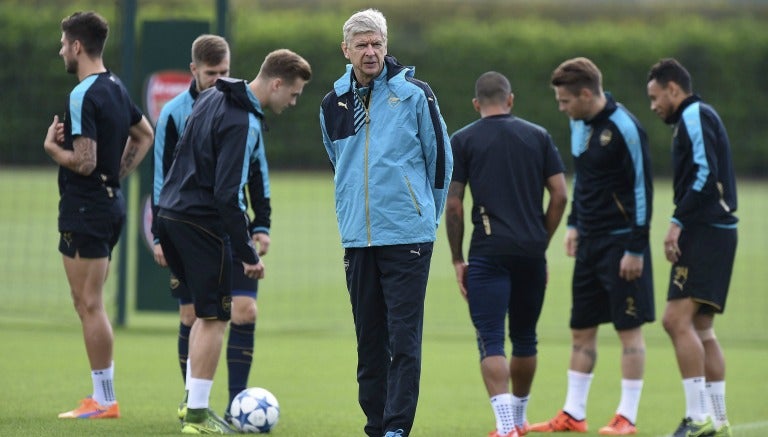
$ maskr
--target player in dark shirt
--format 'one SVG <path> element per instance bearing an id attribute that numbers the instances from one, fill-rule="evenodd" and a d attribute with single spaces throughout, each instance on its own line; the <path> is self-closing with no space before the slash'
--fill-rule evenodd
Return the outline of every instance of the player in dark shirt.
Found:
<path id="1" fill-rule="evenodd" d="M 674 211 L 664 244 L 666 258 L 672 265 L 663 324 L 674 346 L 681 374 L 686 400 L 686 413 L 674 436 L 701 435 L 728 437 L 732 435 L 726 412 L 725 397 L 725 363 L 722 350 L 714 332 L 714 316 L 724 312 L 737 247 L 737 194 L 728 135 L 722 121 L 716 111 L 693 93 L 690 73 L 675 59 L 663 59 L 650 69 L 647 88 L 652 110 L 666 123 L 674 126 L 672 150 L 673 167 Z M 711 416 L 704 406 L 710 401 L 713 407 Z"/>
<path id="2" fill-rule="evenodd" d="M 568 373 L 568 388 L 564 408 L 550 421 L 531 425 L 531 430 L 547 432 L 572 431 L 583 432 L 587 430 L 586 407 L 597 356 L 597 333 L 600 324 L 611 322 L 622 344 L 621 369 L 621 399 L 614 415 L 607 425 L 599 429 L 600 434 L 619 435 L 634 434 L 643 382 L 645 358 L 645 345 L 641 326 L 655 319 L 651 261 L 648 239 L 652 208 L 652 179 L 647 138 L 637 119 L 608 93 L 603 91 L 601 72 L 590 59 L 580 57 L 565 61 L 554 70 L 551 81 L 559 109 L 570 117 L 571 149 L 574 161 L 573 201 L 566 234 L 566 254 L 575 258 L 572 286 L 572 304 L 570 324 L 573 345 Z"/>
<path id="3" fill-rule="evenodd" d="M 513 96 L 509 82 L 500 72 L 486 72 L 476 82 L 473 104 L 482 117 L 455 133 L 451 139 L 454 161 L 446 208 L 446 228 L 460 292 L 468 302 L 471 319 L 476 330 L 483 378 L 496 419 L 496 429 L 489 435 L 499 437 L 515 437 L 527 430 L 526 409 L 537 363 L 537 341 L 536 326 L 542 308 L 547 278 L 546 249 L 563 215 L 567 201 L 567 191 L 562 160 L 548 132 L 541 127 L 512 115 Z M 468 263 L 464 259 L 462 244 L 464 231 L 463 197 L 468 183 L 473 201 L 471 216 L 474 230 L 471 238 Z M 507 315 L 512 346 L 511 358 L 507 361 L 504 348 Z M 544 189 L 550 194 L 547 210 L 543 210 Z"/>
<path id="4" fill-rule="evenodd" d="M 125 202 L 120 187 L 120 180 L 134 170 L 152 145 L 153 135 L 151 125 L 132 101 L 120 80 L 103 65 L 102 54 L 108 31 L 107 21 L 94 12 L 78 12 L 62 20 L 61 55 L 68 73 L 77 74 L 79 83 L 70 93 L 63 123 L 55 116 L 44 141 L 44 149 L 60 167 L 58 180 L 60 195 L 58 226 L 60 233 L 59 250 L 62 254 L 75 308 L 81 320 L 86 348 L 92 373 L 93 391 L 75 410 L 60 414 L 58 418 L 117 418 L 120 414 L 113 387 L 114 364 L 112 328 L 103 303 L 103 285 L 107 277 L 111 252 L 119 238 L 125 218 Z"/>

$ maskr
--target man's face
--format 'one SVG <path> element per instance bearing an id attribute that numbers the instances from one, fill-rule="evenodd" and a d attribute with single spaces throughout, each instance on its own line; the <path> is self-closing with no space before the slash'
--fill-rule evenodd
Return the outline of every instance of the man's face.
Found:
<path id="1" fill-rule="evenodd" d="M 356 78 L 361 84 L 366 85 L 382 72 L 384 64 L 384 58 L 387 53 L 387 48 L 385 39 L 379 33 L 371 32 L 355 34 L 348 45 L 346 42 L 342 42 L 342 48 L 345 58 L 349 59 L 352 65 Z"/>
<path id="2" fill-rule="evenodd" d="M 78 62 L 76 54 L 76 48 L 79 47 L 79 41 L 74 41 L 70 42 L 62 31 L 61 44 L 61 48 L 59 52 L 59 56 L 63 58 L 65 64 L 65 68 L 67 72 L 73 74 L 77 73 L 78 67 Z"/>
<path id="3" fill-rule="evenodd" d="M 269 99 L 269 109 L 276 114 L 280 114 L 287 108 L 296 105 L 298 98 L 302 93 L 307 81 L 299 78 L 295 79 L 292 83 L 288 83 L 281 79 L 273 79 L 271 86 L 272 88 L 272 93 Z"/>
<path id="4" fill-rule="evenodd" d="M 665 88 L 654 79 L 647 83 L 647 91 L 650 102 L 650 109 L 661 119 L 666 122 L 670 119 L 675 112 L 676 108 L 671 95 L 673 83 L 668 83 Z"/>
<path id="5" fill-rule="evenodd" d="M 200 92 L 205 90 L 213 86 L 219 77 L 225 77 L 229 76 L 230 64 L 230 60 L 227 55 L 218 65 L 213 65 L 202 63 L 190 63 L 190 70 L 196 82 L 197 90 Z"/>
<path id="6" fill-rule="evenodd" d="M 590 115 L 590 100 L 592 93 L 583 87 L 577 96 L 571 92 L 564 86 L 558 86 L 554 88 L 556 100 L 558 104 L 558 110 L 567 114 L 569 118 L 576 120 L 586 120 Z"/>

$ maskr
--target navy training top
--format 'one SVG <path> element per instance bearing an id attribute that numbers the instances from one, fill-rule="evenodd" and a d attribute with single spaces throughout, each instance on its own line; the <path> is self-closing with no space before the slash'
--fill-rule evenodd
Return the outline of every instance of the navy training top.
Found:
<path id="1" fill-rule="evenodd" d="M 560 155 L 549 134 L 544 128 L 510 114 L 505 114 L 481 118 L 458 131 L 451 138 L 454 160 L 452 181 L 468 184 L 474 201 L 471 214 L 474 227 L 468 256 L 509 255 L 533 257 L 543 257 L 547 247 L 548 238 L 543 207 L 543 197 L 547 179 L 552 176 L 565 171 Z"/>

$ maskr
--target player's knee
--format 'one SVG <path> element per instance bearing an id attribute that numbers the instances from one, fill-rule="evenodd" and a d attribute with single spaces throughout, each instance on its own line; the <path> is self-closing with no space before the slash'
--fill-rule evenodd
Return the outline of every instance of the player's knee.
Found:
<path id="1" fill-rule="evenodd" d="M 717 339 L 713 328 L 708 328 L 706 329 L 700 330 L 696 330 L 696 332 L 701 341 L 704 342 Z"/>
<path id="2" fill-rule="evenodd" d="M 72 295 L 72 301 L 77 313 L 81 319 L 104 311 L 103 301 L 100 298 L 83 296 L 73 292 Z"/>
<path id="3" fill-rule="evenodd" d="M 478 348 L 481 359 L 491 356 L 505 355 L 504 348 L 504 336 L 483 336 L 478 333 L 477 340 Z"/>
<path id="4" fill-rule="evenodd" d="M 194 312 L 190 313 L 192 314 L 182 314 L 180 318 L 180 322 L 184 325 L 189 327 L 193 326 L 194 323 L 196 319 Z"/>
<path id="5" fill-rule="evenodd" d="M 255 301 L 251 299 L 233 299 L 233 304 L 232 308 L 231 321 L 237 324 L 250 324 L 255 323 L 257 316 L 257 307 Z"/>
<path id="6" fill-rule="evenodd" d="M 537 339 L 535 333 L 529 333 L 524 335 L 517 335 L 511 336 L 512 348 L 512 355 L 516 357 L 527 357 L 537 355 Z"/>
<path id="7" fill-rule="evenodd" d="M 662 321 L 662 325 L 665 330 L 669 335 L 673 335 L 678 332 L 684 329 L 680 318 L 673 315 L 667 313 L 663 315 Z"/>
<path id="8" fill-rule="evenodd" d="M 179 306 L 180 322 L 186 326 L 191 326 L 195 323 L 196 317 L 194 307 L 194 305 L 190 304 L 182 304 Z"/>

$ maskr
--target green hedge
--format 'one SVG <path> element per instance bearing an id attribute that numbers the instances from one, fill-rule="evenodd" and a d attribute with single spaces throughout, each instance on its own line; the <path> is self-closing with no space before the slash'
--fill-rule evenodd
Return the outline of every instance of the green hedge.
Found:
<path id="1" fill-rule="evenodd" d="M 417 76 L 433 85 L 450 133 L 478 117 L 470 105 L 476 76 L 491 69 L 508 75 L 515 93 L 515 113 L 549 129 L 561 150 L 566 163 L 570 167 L 567 120 L 558 110 L 548 83 L 551 72 L 562 60 L 576 56 L 592 57 L 604 73 L 604 87 L 640 119 L 650 136 L 655 174 L 669 175 L 670 130 L 650 112 L 645 90 L 647 70 L 661 57 L 674 56 L 687 65 L 693 76 L 695 90 L 718 109 L 728 129 L 734 150 L 734 160 L 740 175 L 768 176 L 768 129 L 761 105 L 768 95 L 768 30 L 765 7 L 686 4 L 642 6 L 595 1 L 596 8 L 584 8 L 584 2 L 566 7 L 562 2 L 426 1 L 417 6 L 404 0 L 391 0 L 382 10 L 389 19 L 389 51 L 404 64 L 416 66 Z M 269 133 L 266 141 L 271 166 L 278 168 L 314 168 L 326 166 L 326 156 L 321 143 L 318 122 L 318 104 L 347 63 L 340 52 L 341 26 L 350 13 L 365 6 L 357 2 L 239 1 L 230 1 L 233 58 L 232 75 L 251 80 L 267 51 L 286 46 L 305 56 L 313 66 L 314 77 L 296 106 L 278 118 L 268 114 Z M 58 55 L 59 20 L 76 6 L 63 1 L 52 7 L 13 1 L 0 4 L 0 52 L 6 61 L 0 68 L 0 78 L 3 82 L 3 115 L 0 119 L 4 140 L 0 145 L 0 163 L 30 164 L 47 162 L 40 143 L 54 113 L 59 113 L 75 79 L 65 74 Z M 213 2 L 139 2 L 139 20 L 181 18 L 213 20 Z M 104 2 L 104 8 L 95 7 L 111 21 L 113 29 L 106 56 L 109 67 L 120 73 L 119 22 L 114 2 Z"/>

